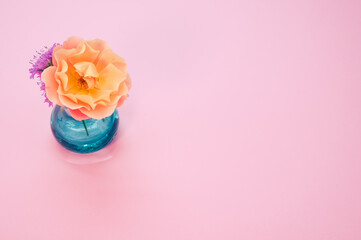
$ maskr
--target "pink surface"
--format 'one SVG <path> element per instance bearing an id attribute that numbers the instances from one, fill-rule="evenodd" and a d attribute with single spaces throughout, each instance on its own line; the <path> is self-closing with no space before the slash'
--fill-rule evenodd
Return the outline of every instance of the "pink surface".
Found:
<path id="1" fill-rule="evenodd" d="M 1 1 L 0 6 L 1 125 L 0 164 L 0 240 L 80 240 L 144 240 L 202 240 L 238 239 L 267 240 L 361 240 L 361 1 L 164 1 L 115 1 L 22 1 Z M 115 52 L 126 59 L 133 82 L 130 97 L 120 110 L 120 137 L 107 149 L 109 161 L 88 165 L 74 165 L 67 162 L 72 156 L 55 142 L 49 127 L 50 110 L 45 104 L 35 83 L 28 78 L 28 62 L 34 51 L 42 46 L 65 40 L 69 35 L 77 35 L 86 39 L 101 38 L 107 40 Z"/>

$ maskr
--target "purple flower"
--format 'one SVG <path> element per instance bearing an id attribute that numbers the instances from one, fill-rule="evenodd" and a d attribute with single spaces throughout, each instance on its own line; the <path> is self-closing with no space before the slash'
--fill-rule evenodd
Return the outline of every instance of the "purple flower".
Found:
<path id="1" fill-rule="evenodd" d="M 52 55 L 54 47 L 61 44 L 55 43 L 50 48 L 46 46 L 42 49 L 41 50 L 36 52 L 36 55 L 34 55 L 32 60 L 29 61 L 32 66 L 29 70 L 30 75 L 30 79 L 36 79 L 41 91 L 42 91 L 42 94 L 45 98 L 44 102 L 48 103 L 50 108 L 54 104 L 47 98 L 45 90 L 45 85 L 43 81 L 41 79 L 41 74 L 44 70 L 46 68 L 50 66 L 53 66 L 52 61 Z"/>

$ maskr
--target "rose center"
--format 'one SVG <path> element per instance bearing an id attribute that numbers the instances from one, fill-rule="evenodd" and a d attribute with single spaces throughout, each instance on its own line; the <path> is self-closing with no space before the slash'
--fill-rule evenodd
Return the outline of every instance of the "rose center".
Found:
<path id="1" fill-rule="evenodd" d="M 88 89 L 88 85 L 86 81 L 83 79 L 79 79 L 80 87 L 82 89 Z"/>
<path id="2" fill-rule="evenodd" d="M 97 84 L 97 79 L 93 77 L 81 77 L 78 81 L 79 88 L 85 90 L 93 89 Z"/>
<path id="3" fill-rule="evenodd" d="M 73 65 L 75 69 L 75 71 L 78 75 L 78 79 L 77 84 L 80 89 L 87 90 L 97 87 L 98 83 L 98 79 L 99 75 L 97 71 L 96 67 L 93 63 L 87 62 L 80 62 Z"/>

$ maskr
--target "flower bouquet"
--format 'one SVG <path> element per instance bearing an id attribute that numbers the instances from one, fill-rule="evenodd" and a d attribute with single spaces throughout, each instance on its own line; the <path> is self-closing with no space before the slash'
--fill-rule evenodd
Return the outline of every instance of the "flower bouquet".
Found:
<path id="1" fill-rule="evenodd" d="M 115 54 L 105 41 L 98 39 L 86 41 L 78 37 L 71 37 L 62 44 L 58 44 L 42 49 L 30 62 L 32 66 L 29 71 L 31 79 L 37 79 L 38 83 L 49 106 L 55 104 L 51 116 L 51 128 L 55 137 L 60 144 L 71 151 L 83 153 L 94 152 L 106 146 L 114 137 L 118 128 L 118 114 L 116 108 L 122 105 L 128 96 L 128 92 L 131 87 L 131 82 L 124 59 Z"/>

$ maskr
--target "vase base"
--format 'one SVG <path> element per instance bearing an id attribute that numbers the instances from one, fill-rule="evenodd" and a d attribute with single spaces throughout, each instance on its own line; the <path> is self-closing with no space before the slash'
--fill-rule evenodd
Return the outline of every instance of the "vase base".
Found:
<path id="1" fill-rule="evenodd" d="M 66 149 L 75 153 L 93 153 L 98 151 L 104 148 L 109 144 L 112 142 L 116 135 L 116 130 L 113 135 L 114 136 L 105 136 L 104 139 L 99 140 L 98 142 L 94 142 L 90 144 L 75 144 L 65 141 L 67 140 L 62 138 L 58 136 L 57 136 L 53 129 L 52 130 L 53 134 L 55 137 L 58 143 Z"/>
<path id="2" fill-rule="evenodd" d="M 114 156 L 116 149 L 113 145 L 117 142 L 117 137 L 115 137 L 110 144 L 103 148 L 95 152 L 89 153 L 81 153 L 65 150 L 67 149 L 61 149 L 61 151 L 62 159 L 67 162 L 72 164 L 81 165 L 85 165 L 99 163 L 111 160 Z M 60 145 L 59 148 L 61 148 Z"/>

